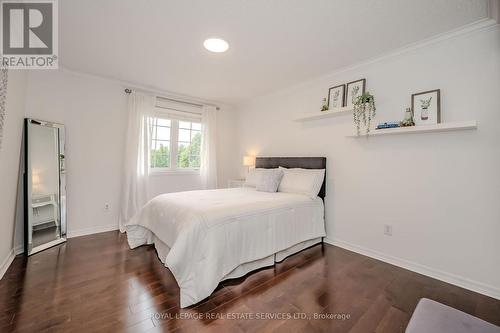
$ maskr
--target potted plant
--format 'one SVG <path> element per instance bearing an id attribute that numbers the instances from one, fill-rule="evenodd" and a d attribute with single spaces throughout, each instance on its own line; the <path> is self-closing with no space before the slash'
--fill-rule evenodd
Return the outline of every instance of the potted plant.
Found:
<path id="1" fill-rule="evenodd" d="M 354 108 L 353 113 L 354 122 L 356 126 L 357 131 L 357 135 L 361 135 L 360 134 L 361 121 L 366 128 L 366 134 L 368 135 L 370 131 L 371 125 L 371 120 L 375 117 L 376 113 L 375 100 L 374 96 L 368 92 L 364 92 L 364 93 L 354 99 L 354 103 L 353 104 Z"/>
<path id="2" fill-rule="evenodd" d="M 421 115 L 421 120 L 428 120 L 429 115 L 428 114 L 428 108 L 429 108 L 431 104 L 432 96 L 429 99 L 425 100 L 420 100 L 421 104 L 421 110 L 422 108 Z"/>

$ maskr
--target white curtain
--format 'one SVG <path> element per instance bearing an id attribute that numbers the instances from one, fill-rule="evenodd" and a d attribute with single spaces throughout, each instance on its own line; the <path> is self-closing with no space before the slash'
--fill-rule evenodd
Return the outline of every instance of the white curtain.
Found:
<path id="1" fill-rule="evenodd" d="M 213 106 L 203 106 L 202 119 L 203 133 L 201 147 L 201 163 L 200 172 L 202 180 L 202 183 L 205 189 L 213 189 L 217 188 L 217 175 L 216 152 L 216 108 Z"/>
<path id="2" fill-rule="evenodd" d="M 125 232 L 124 226 L 127 221 L 134 216 L 147 201 L 148 197 L 149 170 L 150 164 L 150 143 L 152 126 L 151 125 L 156 98 L 154 96 L 133 92 L 128 95 L 128 125 L 125 152 L 121 202 L 119 221 L 120 232 Z"/>

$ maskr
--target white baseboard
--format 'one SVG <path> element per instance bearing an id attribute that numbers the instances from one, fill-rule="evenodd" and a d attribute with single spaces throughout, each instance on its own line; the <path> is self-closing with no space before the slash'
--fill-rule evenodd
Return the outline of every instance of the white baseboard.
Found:
<path id="1" fill-rule="evenodd" d="M 79 229 L 73 230 L 68 230 L 67 234 L 67 238 L 71 238 L 83 236 L 93 234 L 111 231 L 118 230 L 119 228 L 118 224 L 109 224 L 111 225 L 106 225 L 88 228 Z"/>
<path id="2" fill-rule="evenodd" d="M 15 257 L 14 250 L 11 250 L 6 257 L 2 262 L 0 265 L 0 280 L 1 280 L 13 261 Z"/>
<path id="3" fill-rule="evenodd" d="M 325 238 L 324 241 L 329 244 L 343 248 L 372 258 L 421 274 L 449 283 L 469 290 L 495 298 L 500 300 L 500 289 L 496 287 L 446 272 L 390 255 L 377 251 L 373 250 L 344 241 L 337 239 L 333 239 Z"/>
<path id="4" fill-rule="evenodd" d="M 14 249 L 14 254 L 17 255 L 24 253 L 24 246 L 22 243 L 21 245 L 15 246 Z"/>
<path id="5" fill-rule="evenodd" d="M 76 237 L 98 233 L 117 230 L 120 228 L 116 223 L 111 225 L 107 225 L 89 228 L 79 229 L 67 232 L 67 238 L 71 238 Z M 10 266 L 16 255 L 22 254 L 24 251 L 24 245 L 17 245 L 11 250 L 7 256 L 0 265 L 0 279 L 2 279 L 5 273 Z"/>
<path id="6" fill-rule="evenodd" d="M 117 230 L 119 229 L 119 226 L 114 224 L 110 224 L 112 225 L 107 225 L 88 228 L 79 229 L 73 230 L 69 230 L 67 233 L 67 238 L 72 238 L 99 233 Z M 16 246 L 14 249 L 14 254 L 16 255 L 24 253 L 24 245 L 23 244 Z"/>

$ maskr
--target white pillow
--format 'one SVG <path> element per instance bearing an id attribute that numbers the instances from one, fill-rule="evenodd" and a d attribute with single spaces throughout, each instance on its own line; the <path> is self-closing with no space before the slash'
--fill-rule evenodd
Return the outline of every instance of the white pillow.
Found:
<path id="1" fill-rule="evenodd" d="M 283 170 L 275 168 L 277 169 L 268 169 L 263 171 L 259 173 L 259 178 L 257 182 L 256 189 L 257 191 L 268 192 L 272 193 L 277 191 L 279 185 L 284 173 Z"/>
<path id="2" fill-rule="evenodd" d="M 278 190 L 280 192 L 297 193 L 306 195 L 312 198 L 316 198 L 322 186 L 325 175 L 325 169 L 307 169 L 295 168 L 289 169 L 280 167 L 284 172 L 283 178 L 281 180 Z"/>
<path id="3" fill-rule="evenodd" d="M 263 168 L 252 168 L 254 169 L 250 169 L 247 175 L 245 182 L 243 186 L 246 187 L 256 187 L 258 182 L 259 178 L 261 172 L 267 170 Z"/>

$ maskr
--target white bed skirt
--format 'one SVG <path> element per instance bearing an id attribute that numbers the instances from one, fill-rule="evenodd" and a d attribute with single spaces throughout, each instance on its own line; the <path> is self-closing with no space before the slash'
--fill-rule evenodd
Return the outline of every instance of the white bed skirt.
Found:
<path id="1" fill-rule="evenodd" d="M 222 281 L 241 277 L 252 271 L 265 267 L 273 266 L 275 263 L 283 261 L 284 259 L 309 247 L 322 242 L 322 237 L 317 238 L 302 242 L 282 251 L 276 253 L 267 257 L 257 260 L 245 263 L 237 267 L 227 275 L 223 277 Z M 160 261 L 165 265 L 166 258 L 170 250 L 170 248 L 157 237 L 153 235 L 153 243 L 158 254 Z"/>
<path id="2" fill-rule="evenodd" d="M 324 215 L 324 204 L 320 198 L 313 199 L 301 194 L 278 192 L 274 193 L 262 192 L 251 189 L 240 188 L 236 189 L 207 190 L 172 193 L 160 195 L 149 202 L 126 225 L 128 242 L 131 249 L 146 244 L 156 244 L 161 259 L 173 274 L 180 288 L 180 303 L 182 308 L 195 304 L 211 295 L 219 283 L 225 279 L 239 277 L 255 269 L 271 265 L 289 255 L 315 243 L 325 236 Z"/>

